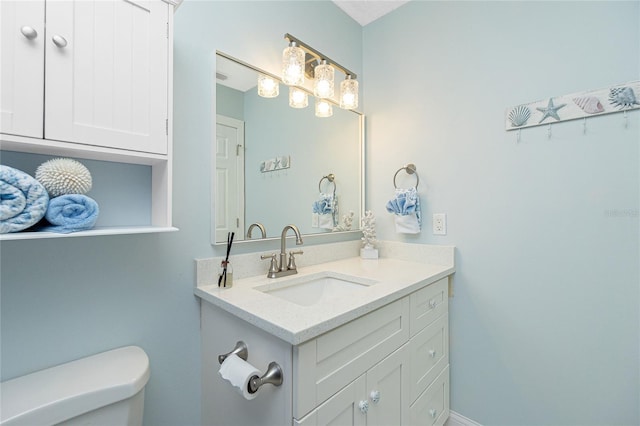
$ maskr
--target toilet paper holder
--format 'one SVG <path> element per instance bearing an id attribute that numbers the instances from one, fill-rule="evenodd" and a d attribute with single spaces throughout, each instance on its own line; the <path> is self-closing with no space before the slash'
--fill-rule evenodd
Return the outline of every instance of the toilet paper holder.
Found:
<path id="1" fill-rule="evenodd" d="M 265 384 L 271 384 L 275 386 L 280 386 L 283 382 L 283 371 L 277 362 L 270 362 L 267 370 L 260 378 L 256 375 L 249 380 L 248 387 L 249 394 L 257 392 L 260 387 Z M 219 355 L 218 360 L 221 365 L 227 357 L 234 354 L 245 361 L 248 359 L 248 349 L 246 344 L 242 341 L 238 341 L 232 351 L 226 354 Z"/>
<path id="2" fill-rule="evenodd" d="M 242 341 L 238 341 L 232 351 L 226 354 L 219 355 L 218 358 L 219 363 L 222 364 L 227 357 L 234 354 L 245 361 L 247 361 L 248 357 L 248 349 L 246 344 Z"/>

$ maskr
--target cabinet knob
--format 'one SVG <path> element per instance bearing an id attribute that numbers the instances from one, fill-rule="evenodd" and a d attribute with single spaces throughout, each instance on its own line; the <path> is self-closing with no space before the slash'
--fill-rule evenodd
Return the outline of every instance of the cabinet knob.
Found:
<path id="1" fill-rule="evenodd" d="M 429 353 L 428 351 L 430 357 L 433 358 L 435 358 L 436 354 L 436 351 L 432 349 L 433 350 L 429 350 Z"/>
<path id="2" fill-rule="evenodd" d="M 430 414 L 432 418 L 436 418 L 437 412 L 435 409 L 430 409 L 429 411 L 429 415 Z"/>
<path id="3" fill-rule="evenodd" d="M 373 390 L 370 394 L 370 398 L 373 403 L 376 404 L 380 401 L 380 392 L 377 390 Z"/>
<path id="4" fill-rule="evenodd" d="M 62 48 L 66 47 L 67 45 L 67 40 L 63 37 L 59 35 L 56 35 L 52 36 L 52 41 L 57 47 Z"/>
<path id="5" fill-rule="evenodd" d="M 369 404 L 368 401 L 364 400 L 363 400 L 359 402 L 359 408 L 362 414 L 366 414 L 367 413 L 369 408 Z"/>
<path id="6" fill-rule="evenodd" d="M 23 26 L 21 29 L 21 33 L 22 33 L 24 37 L 30 40 L 36 39 L 38 35 L 36 30 L 32 27 L 28 26 Z"/>
<path id="7" fill-rule="evenodd" d="M 436 307 L 437 305 L 437 303 L 435 299 L 431 299 L 429 302 L 430 309 L 431 307 L 432 309 Z"/>

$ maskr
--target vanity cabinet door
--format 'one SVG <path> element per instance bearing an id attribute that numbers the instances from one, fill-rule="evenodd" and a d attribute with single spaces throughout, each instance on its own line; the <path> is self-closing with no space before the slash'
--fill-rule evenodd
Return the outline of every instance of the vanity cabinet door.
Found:
<path id="1" fill-rule="evenodd" d="M 46 17 L 47 21 L 45 89 L 45 139 L 159 154 L 168 154 L 168 61 L 169 49 L 168 26 L 170 6 L 159 0 L 148 1 L 132 0 L 102 1 L 77 0 L 73 1 L 47 1 Z"/>
<path id="2" fill-rule="evenodd" d="M 2 68 L 0 86 L 0 133 L 41 138 L 43 137 L 44 68 L 45 18 L 45 1 L 0 1 L 0 64 Z"/>
<path id="3" fill-rule="evenodd" d="M 367 426 L 405 425 L 408 421 L 409 407 L 409 385 L 410 381 L 408 355 L 408 346 L 404 345 L 367 372 L 367 396 L 369 400 L 369 409 L 367 415 Z"/>
<path id="4" fill-rule="evenodd" d="M 294 419 L 294 425 L 305 426 L 327 426 L 331 425 L 340 426 L 363 426 L 367 425 L 366 413 L 369 403 L 366 398 L 366 377 L 363 375 L 345 387 L 318 407 L 318 408 L 299 421 Z"/>
<path id="5" fill-rule="evenodd" d="M 403 425 L 407 423 L 409 418 L 409 374 L 408 347 L 404 345 L 334 395 L 300 421 L 294 420 L 294 425 L 315 426 L 341 425 L 339 426 L 356 425 L 378 426 Z"/>

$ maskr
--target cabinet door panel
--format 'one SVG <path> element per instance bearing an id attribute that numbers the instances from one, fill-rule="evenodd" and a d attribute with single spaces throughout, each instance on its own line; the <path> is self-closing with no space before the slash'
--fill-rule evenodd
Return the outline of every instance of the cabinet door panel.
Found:
<path id="1" fill-rule="evenodd" d="M 367 414 L 360 411 L 359 405 L 362 400 L 366 400 L 366 395 L 365 391 L 366 379 L 364 375 L 352 382 L 329 399 L 312 412 L 299 421 L 294 419 L 294 424 L 301 426 L 349 426 L 353 425 L 364 426 L 367 424 Z"/>
<path id="2" fill-rule="evenodd" d="M 294 401 L 294 412 L 296 416 L 302 416 L 343 387 L 373 366 L 408 340 L 409 331 L 408 320 L 409 312 L 408 299 L 404 298 L 383 307 L 301 345 L 296 347 L 294 373 L 296 379 L 294 386 L 296 397 Z"/>
<path id="3" fill-rule="evenodd" d="M 43 137 L 44 74 L 45 8 L 44 1 L 0 1 L 0 27 L 1 35 L 0 54 L 1 78 L 0 85 L 2 89 L 0 95 L 0 132 L 10 134 L 41 138 Z"/>
<path id="4" fill-rule="evenodd" d="M 166 132 L 168 85 L 168 20 L 169 6 L 161 1 L 118 1 L 83 0 L 79 1 L 56 1 L 47 3 L 47 29 L 46 52 L 47 56 L 45 122 L 45 138 L 128 150 L 166 154 L 168 139 Z M 53 37 L 64 38 L 66 45 L 54 41 Z"/>
<path id="5" fill-rule="evenodd" d="M 367 372 L 367 394 L 370 406 L 367 417 L 367 426 L 375 426 L 402 425 L 407 423 L 408 415 L 409 401 L 408 397 L 409 393 L 409 374 L 408 351 L 407 344 L 389 356 Z"/>

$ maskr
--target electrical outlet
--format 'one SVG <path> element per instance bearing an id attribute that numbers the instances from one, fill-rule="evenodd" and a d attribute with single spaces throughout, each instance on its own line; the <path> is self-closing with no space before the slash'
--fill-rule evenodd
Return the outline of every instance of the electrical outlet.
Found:
<path id="1" fill-rule="evenodd" d="M 442 213 L 440 214 L 433 214 L 433 234 L 436 235 L 446 235 L 447 231 L 446 224 L 446 214 Z"/>

